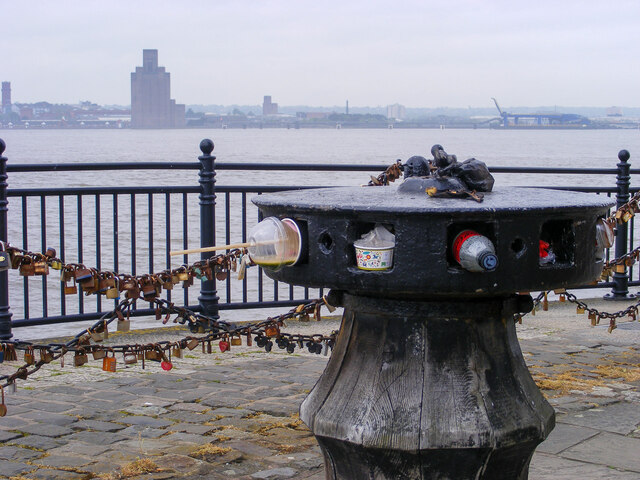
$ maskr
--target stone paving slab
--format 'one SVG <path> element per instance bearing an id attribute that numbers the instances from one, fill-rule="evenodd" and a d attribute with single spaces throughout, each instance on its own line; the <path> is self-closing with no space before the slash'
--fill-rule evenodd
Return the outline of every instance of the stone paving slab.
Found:
<path id="1" fill-rule="evenodd" d="M 204 355 L 197 349 L 186 354 L 169 373 L 160 370 L 154 362 L 148 362 L 145 370 L 138 364 L 111 374 L 93 366 L 59 368 L 55 361 L 24 382 L 15 394 L 7 394 L 8 415 L 0 419 L 0 459 L 0 479 L 23 473 L 26 478 L 89 478 L 104 474 L 118 474 L 123 466 L 139 459 L 150 459 L 158 470 L 135 479 L 223 479 L 290 478 L 310 480 L 324 480 L 324 460 L 314 437 L 296 416 L 301 401 L 317 381 L 329 358 L 302 352 L 290 356 L 278 349 L 270 354 L 258 353 L 256 347 L 235 347 L 231 353 L 221 354 L 215 346 L 213 355 Z M 561 323 L 576 319 L 573 306 L 564 318 L 560 307 L 552 302 L 548 321 L 543 321 L 541 312 L 518 327 L 518 334 L 533 376 L 558 412 L 557 427 L 539 447 L 531 463 L 530 479 L 602 479 L 623 480 L 640 478 L 640 427 L 640 377 L 632 373 L 640 367 L 640 347 L 633 336 L 627 342 L 617 329 L 612 336 L 598 330 L 574 328 Z M 189 333 L 172 330 L 128 334 L 127 341 L 146 343 L 181 337 Z M 336 321 L 291 326 L 291 331 L 307 328 L 308 333 L 336 330 Z M 108 340 L 122 343 L 117 333 Z M 610 372 L 600 369 L 603 365 L 615 368 Z"/>
<path id="2" fill-rule="evenodd" d="M 607 432 L 602 432 L 597 435 L 562 452 L 562 457 L 586 462 L 604 464 L 620 469 L 638 472 L 638 477 L 640 477 L 640 439 L 618 435 Z"/>
<path id="3" fill-rule="evenodd" d="M 539 445 L 536 451 L 546 453 L 557 454 L 568 448 L 573 446 L 598 434 L 600 430 L 560 423 L 556 423 L 555 427 L 546 440 Z"/>

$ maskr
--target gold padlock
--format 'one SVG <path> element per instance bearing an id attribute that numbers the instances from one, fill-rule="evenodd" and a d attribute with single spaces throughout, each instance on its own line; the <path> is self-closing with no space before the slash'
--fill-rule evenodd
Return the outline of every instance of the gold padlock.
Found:
<path id="1" fill-rule="evenodd" d="M 234 346 L 241 346 L 242 344 L 242 340 L 240 336 L 241 335 L 233 335 L 231 338 L 231 345 Z"/>

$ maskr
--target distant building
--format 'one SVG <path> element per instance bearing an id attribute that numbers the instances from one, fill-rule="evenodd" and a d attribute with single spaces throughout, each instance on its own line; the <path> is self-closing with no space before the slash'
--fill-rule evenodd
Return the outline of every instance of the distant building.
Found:
<path id="1" fill-rule="evenodd" d="M 606 115 L 612 117 L 618 117 L 623 116 L 623 111 L 621 107 L 620 107 L 613 106 L 606 109 Z"/>
<path id="2" fill-rule="evenodd" d="M 158 49 L 143 49 L 143 67 L 136 67 L 136 71 L 131 73 L 131 128 L 179 128 L 185 126 L 185 104 L 176 104 L 170 97 L 170 75 L 163 67 L 158 67 Z"/>
<path id="3" fill-rule="evenodd" d="M 389 105 L 387 107 L 387 118 L 392 119 L 403 120 L 406 114 L 405 106 L 395 103 L 397 104 Z"/>
<path id="4" fill-rule="evenodd" d="M 264 96 L 263 107 L 263 116 L 272 115 L 277 115 L 278 113 L 278 104 L 276 103 L 272 103 L 272 101 L 271 96 Z"/>
<path id="5" fill-rule="evenodd" d="M 11 98 L 11 86 L 10 82 L 4 81 L 2 83 L 2 94 L 1 92 L 2 98 L 2 108 L 1 113 L 9 113 L 11 108 L 12 103 Z"/>

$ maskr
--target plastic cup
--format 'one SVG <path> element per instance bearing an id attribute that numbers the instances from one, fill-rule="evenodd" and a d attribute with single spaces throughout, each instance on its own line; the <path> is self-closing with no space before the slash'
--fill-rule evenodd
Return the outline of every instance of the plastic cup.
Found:
<path id="1" fill-rule="evenodd" d="M 301 253 L 301 245 L 302 241 L 299 226 L 292 220 L 287 218 L 280 220 L 275 217 L 267 217 L 252 228 L 249 233 L 248 243 L 252 244 L 248 247 L 248 252 L 252 261 L 264 268 L 270 269 L 275 271 L 284 266 L 295 264 L 299 260 Z"/>

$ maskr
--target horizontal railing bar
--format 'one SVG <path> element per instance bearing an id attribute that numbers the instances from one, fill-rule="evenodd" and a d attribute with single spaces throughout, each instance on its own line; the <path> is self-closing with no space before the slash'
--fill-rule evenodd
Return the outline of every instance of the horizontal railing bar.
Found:
<path id="1" fill-rule="evenodd" d="M 67 163 L 45 164 L 7 164 L 7 171 L 15 173 L 49 172 L 64 171 L 89 171 L 112 170 L 163 170 L 167 169 L 180 170 L 188 170 L 199 169 L 202 165 L 198 162 L 115 162 L 111 163 L 103 162 L 95 163 Z"/>
<path id="2" fill-rule="evenodd" d="M 7 172 L 12 173 L 48 172 L 61 171 L 88 171 L 111 170 L 157 170 L 161 169 L 190 170 L 199 169 L 202 165 L 198 162 L 99 162 L 94 163 L 20 164 L 7 163 Z M 215 164 L 216 170 L 297 171 L 384 171 L 389 165 L 369 164 L 329 164 L 307 163 L 258 163 L 220 162 Z M 600 174 L 617 174 L 617 169 L 611 168 L 546 167 L 520 167 L 488 166 L 489 170 L 494 173 L 525 173 L 554 174 L 583 174 L 587 175 Z M 630 174 L 640 174 L 640 169 L 631 169 Z"/>
<path id="3" fill-rule="evenodd" d="M 146 186 L 144 187 L 92 187 L 62 188 L 8 189 L 8 196 L 13 197 L 83 195 L 141 194 L 201 193 L 200 187 L 192 186 Z M 291 190 L 297 190 L 323 188 L 332 188 L 327 186 L 273 185 L 227 185 L 216 187 L 216 192 L 223 193 L 262 192 L 267 193 Z M 584 192 L 591 193 L 616 193 L 617 189 L 613 187 L 591 187 L 541 186 L 529 185 L 524 187 Z M 640 187 L 630 188 L 631 193 L 640 191 Z"/>
<path id="4" fill-rule="evenodd" d="M 130 194 L 154 194 L 177 193 L 200 193 L 200 186 L 145 186 L 143 187 L 79 187 L 57 188 L 12 189 L 7 189 L 7 195 L 12 197 L 29 196 L 34 196 L 97 195 Z"/>

